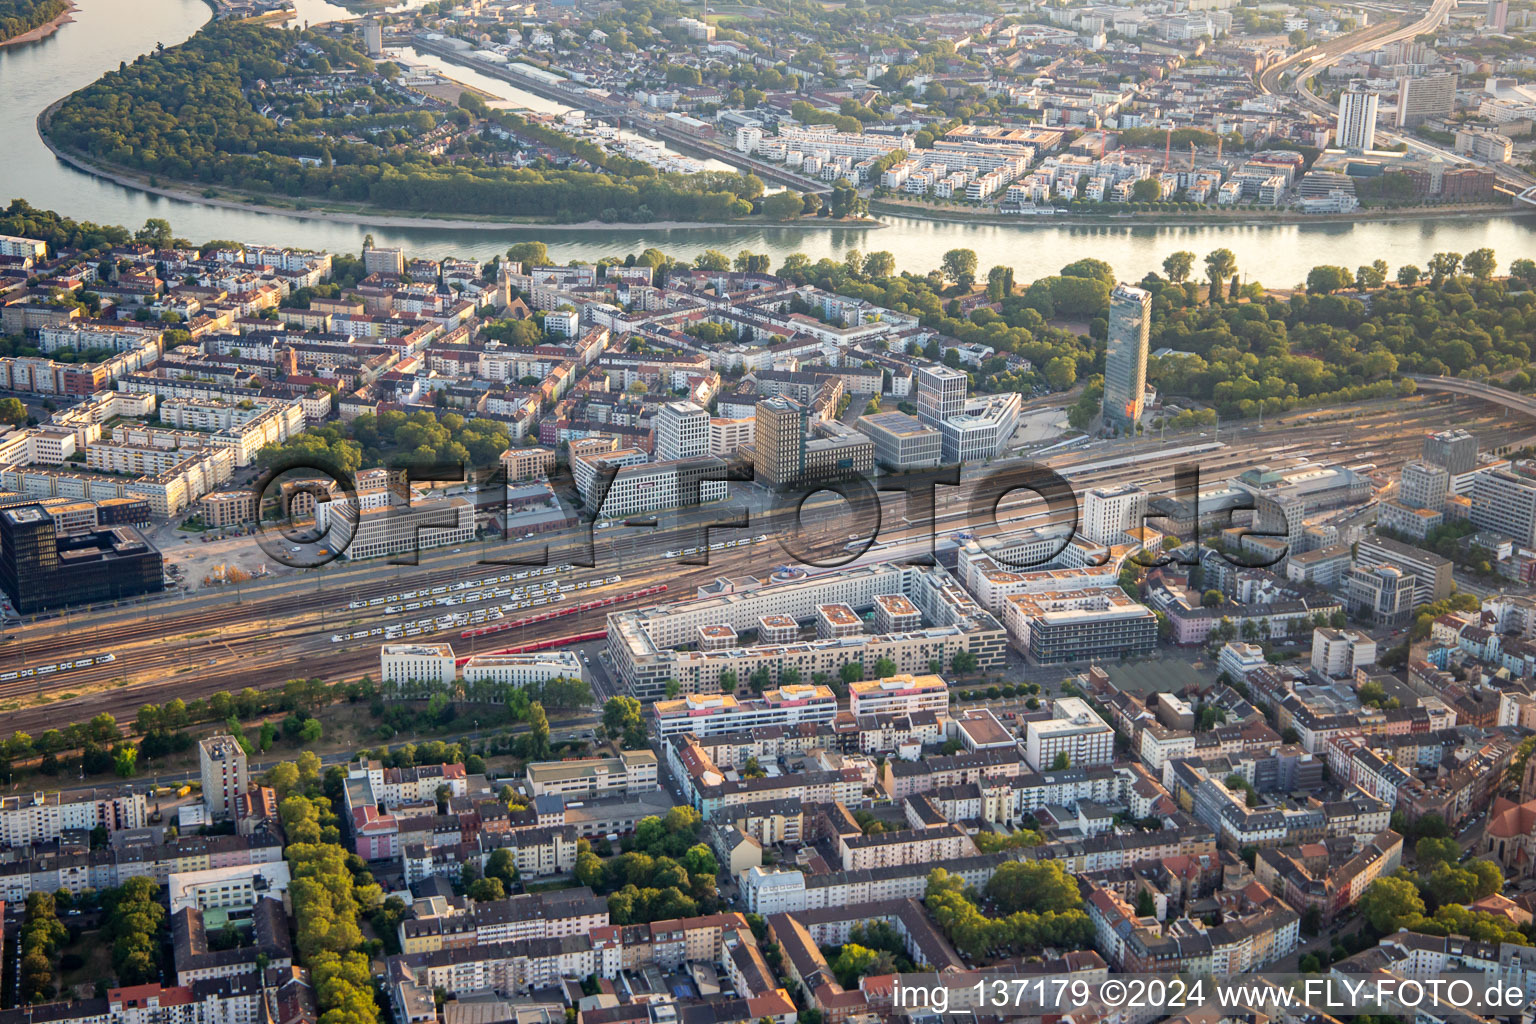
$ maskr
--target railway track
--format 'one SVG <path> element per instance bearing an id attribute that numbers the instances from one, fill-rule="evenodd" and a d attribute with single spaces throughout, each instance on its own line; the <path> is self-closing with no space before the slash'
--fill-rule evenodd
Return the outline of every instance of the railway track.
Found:
<path id="1" fill-rule="evenodd" d="M 371 625 L 392 620 L 383 605 L 350 610 L 348 603 L 499 574 L 497 566 L 458 559 L 461 564 L 379 574 L 380 565 L 343 569 L 314 585 L 277 581 L 211 604 L 206 594 L 147 604 L 141 617 L 130 618 L 137 609 L 112 609 L 62 635 L 47 624 L 22 628 L 36 636 L 0 649 L 0 659 L 23 647 L 28 665 L 111 652 L 118 658 L 112 665 L 0 684 L 0 699 L 12 728 L 35 732 L 106 711 L 128 718 L 144 703 L 278 684 L 301 674 L 351 679 L 376 670 L 380 636 L 331 645 L 327 635 L 345 623 Z M 1423 430 L 1448 424 L 1448 400 L 1436 397 L 1370 410 L 1351 422 L 1300 423 L 1312 414 L 1292 414 L 1267 433 L 1197 457 L 1210 478 L 1232 474 L 1259 462 L 1300 456 L 1352 465 L 1369 459 L 1388 468 L 1418 456 Z M 607 564 L 561 576 L 562 580 L 621 571 L 623 592 L 667 582 L 678 596 L 717 576 L 761 568 L 778 555 L 777 547 L 752 546 L 714 552 L 709 566 Z M 1145 451 L 1114 459 L 1095 451 L 1069 452 L 1046 460 L 1070 476 L 1075 489 L 1168 478 L 1178 458 L 1159 453 L 1148 439 Z M 603 628 L 608 610 L 656 600 L 648 597 L 490 635 L 480 647 L 497 647 Z M 1487 407 L 1462 399 L 1455 421 L 1479 432 L 1488 448 L 1521 440 L 1532 430 L 1524 419 L 1486 413 Z M 835 518 L 810 533 L 840 547 L 848 532 L 845 521 Z M 920 529 L 887 522 L 880 539 L 911 537 Z M 411 639 L 447 639 L 462 646 L 459 625 Z M 670 534 L 659 533 L 647 546 L 658 555 Z M 941 520 L 940 533 L 963 528 L 965 520 Z M 584 591 L 601 595 L 621 592 L 606 588 Z M 765 529 L 759 518 L 748 530 Z"/>

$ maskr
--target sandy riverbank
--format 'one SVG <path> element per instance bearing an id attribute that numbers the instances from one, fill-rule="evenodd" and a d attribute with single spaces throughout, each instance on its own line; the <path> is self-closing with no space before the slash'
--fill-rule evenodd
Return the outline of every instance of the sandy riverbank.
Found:
<path id="1" fill-rule="evenodd" d="M 57 17 L 48 22 L 29 31 L 0 42 L 0 48 L 21 44 L 39 41 L 50 36 L 66 24 L 73 22 L 73 15 L 78 9 L 74 2 L 70 2 L 67 9 Z"/>
<path id="2" fill-rule="evenodd" d="M 447 218 L 391 212 L 371 213 L 279 206 L 206 196 L 189 188 L 151 183 L 146 176 L 102 168 L 87 162 L 55 145 L 48 137 L 45 120 L 63 99 L 46 108 L 38 119 L 39 136 L 55 157 L 76 169 L 122 186 L 187 203 L 330 223 L 351 224 L 368 227 L 499 231 L 525 229 L 552 233 L 627 230 L 651 231 L 758 228 L 823 229 L 872 229 L 885 227 L 878 221 L 854 221 L 811 218 L 789 222 L 769 221 L 755 217 L 726 222 L 656 221 L 637 223 L 594 220 L 564 223 L 531 220 Z"/>

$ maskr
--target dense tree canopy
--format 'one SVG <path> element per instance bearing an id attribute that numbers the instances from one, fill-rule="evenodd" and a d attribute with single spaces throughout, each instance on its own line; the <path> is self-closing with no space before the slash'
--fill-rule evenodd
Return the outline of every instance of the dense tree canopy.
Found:
<path id="1" fill-rule="evenodd" d="M 0 0 L 0 41 L 7 40 L 42 26 L 65 12 L 69 8 L 65 0 Z"/>
<path id="2" fill-rule="evenodd" d="M 478 215 L 527 216 L 569 221 L 594 218 L 638 222 L 664 219 L 723 220 L 747 214 L 764 187 L 757 177 L 727 172 L 656 174 L 650 168 L 596 151 L 574 153 L 586 163 L 614 172 L 498 166 L 474 154 L 451 161 L 411 143 L 437 126 L 435 116 L 426 110 L 401 111 L 401 101 L 383 89 L 372 62 L 342 41 L 317 31 L 292 32 L 242 23 L 214 22 L 180 46 L 144 56 L 71 95 L 52 116 L 48 131 L 56 142 L 91 159 L 180 181 L 310 200 L 360 202 L 393 209 Z M 383 112 L 341 116 L 317 95 L 282 91 L 275 83 L 345 67 L 361 73 L 341 99 Z M 490 111 L 471 96 L 457 115 L 467 124 L 474 115 L 528 138 L 571 150 L 574 143 L 565 137 L 544 139 L 545 129 L 514 114 Z"/>

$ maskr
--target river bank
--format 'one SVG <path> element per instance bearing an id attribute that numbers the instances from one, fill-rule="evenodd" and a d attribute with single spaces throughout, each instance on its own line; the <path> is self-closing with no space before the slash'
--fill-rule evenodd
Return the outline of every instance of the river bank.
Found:
<path id="1" fill-rule="evenodd" d="M 393 211 L 372 212 L 276 205 L 208 196 L 189 188 L 151 182 L 148 176 L 93 164 L 51 142 L 47 130 L 47 119 L 67 97 L 55 101 L 37 116 L 38 137 L 55 157 L 75 169 L 120 186 L 185 203 L 328 223 L 390 228 L 413 228 L 479 231 L 536 230 L 542 233 L 580 232 L 712 230 L 788 228 L 797 230 L 814 229 L 874 230 L 886 226 L 876 221 L 815 218 L 785 222 L 770 221 L 758 215 L 729 222 L 660 221 L 635 223 L 594 220 L 564 223 L 532 220 L 447 218 Z"/>
<path id="2" fill-rule="evenodd" d="M 1123 228 L 1224 227 L 1243 228 L 1277 226 L 1378 223 L 1384 220 L 1405 221 L 1460 220 L 1471 218 L 1536 216 L 1536 207 L 1494 203 L 1457 206 L 1453 208 L 1412 208 L 1389 211 L 1364 210 L 1337 214 L 1308 214 L 1278 211 L 1272 214 L 1205 212 L 1133 213 L 1092 214 L 1065 211 L 1054 214 L 1013 215 L 962 209 L 936 211 L 920 205 L 873 199 L 869 203 L 870 212 L 930 222 L 957 225 L 968 224 L 1024 228 L 1103 227 Z"/>
<path id="3" fill-rule="evenodd" d="M 1107 261 L 1123 279 L 1137 280 L 1178 249 L 1204 253 L 1219 247 L 1230 248 L 1247 278 L 1281 289 L 1304 280 L 1311 267 L 1322 264 L 1351 266 L 1379 257 L 1395 267 L 1410 263 L 1422 267 L 1431 253 L 1493 248 L 1503 263 L 1536 250 L 1536 217 L 1456 216 L 1417 220 L 1385 214 L 1379 219 L 1341 223 L 1159 224 L 1124 220 L 1093 224 L 1066 217 L 1037 218 L 1026 227 L 1015 217 L 991 223 L 938 221 L 902 214 L 881 214 L 881 230 L 814 219 L 790 223 L 742 222 L 711 228 L 695 224 L 602 224 L 588 230 L 536 225 L 470 223 L 462 228 L 434 228 L 425 217 L 367 215 L 345 222 L 310 211 L 261 209 L 229 191 L 217 206 L 194 194 L 186 201 L 156 192 L 77 169 L 51 151 L 38 136 L 37 115 L 57 100 L 145 53 L 182 43 L 211 17 L 208 0 L 74 0 L 79 9 L 67 31 L 56 32 L 44 45 L 10 48 L 0 60 L 0 133 L 7 141 L 1 176 L 11 197 L 95 223 L 140 225 L 149 217 L 168 219 L 177 235 L 193 239 L 229 238 L 253 244 L 355 251 L 368 233 L 382 246 L 399 246 L 420 257 L 490 259 L 514 241 L 546 241 L 557 261 L 586 260 L 654 247 L 683 260 L 705 251 L 766 253 L 777 267 L 791 254 L 842 261 L 850 250 L 889 250 L 899 270 L 926 273 L 952 248 L 971 248 L 982 267 L 1008 265 L 1022 281 L 1053 274 L 1065 263 L 1088 256 Z M 346 13 L 319 0 L 296 0 L 311 23 Z M 401 226 L 378 227 L 383 218 Z M 459 220 L 451 210 L 442 220 Z"/>
<path id="4" fill-rule="evenodd" d="M 75 3 L 71 0 L 65 11 L 53 19 L 29 31 L 4 40 L 0 40 L 0 49 L 22 44 L 39 41 L 52 35 L 65 25 L 74 21 L 73 16 L 78 9 Z"/>

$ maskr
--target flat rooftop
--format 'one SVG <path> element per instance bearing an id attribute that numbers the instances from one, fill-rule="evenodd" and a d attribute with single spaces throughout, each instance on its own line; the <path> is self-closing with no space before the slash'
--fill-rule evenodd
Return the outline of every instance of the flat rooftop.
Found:
<path id="1" fill-rule="evenodd" d="M 817 612 L 831 624 L 837 626 L 848 626 L 859 625 L 861 621 L 856 613 L 846 604 L 824 604 L 817 607 Z"/>

